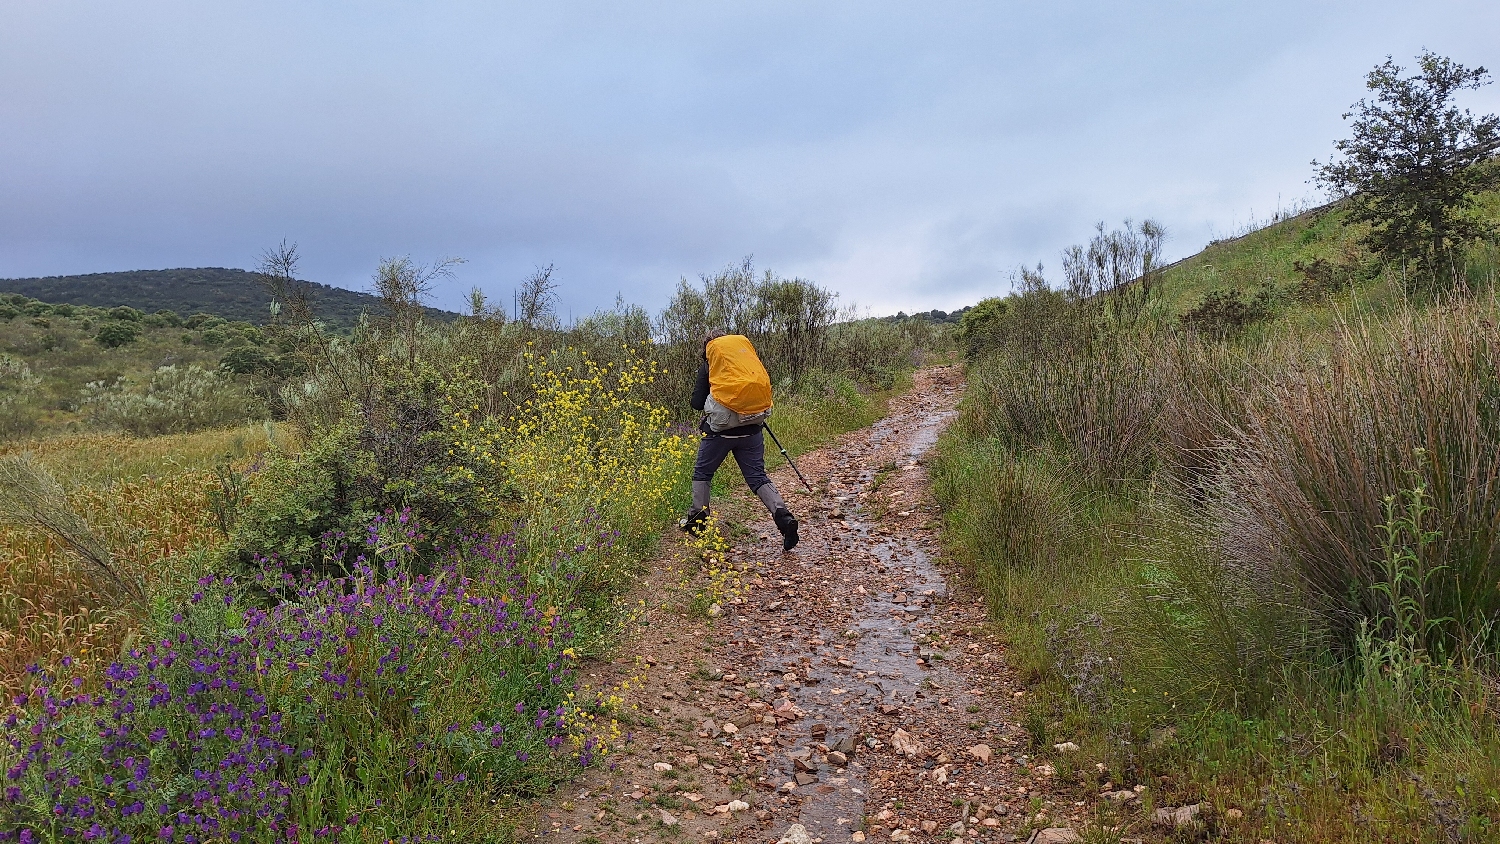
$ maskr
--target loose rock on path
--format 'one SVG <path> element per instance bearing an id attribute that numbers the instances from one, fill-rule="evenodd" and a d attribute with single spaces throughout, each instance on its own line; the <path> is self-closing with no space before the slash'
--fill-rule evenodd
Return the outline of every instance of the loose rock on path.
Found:
<path id="1" fill-rule="evenodd" d="M 1076 825 L 1084 810 L 1054 789 L 1052 769 L 1029 758 L 1019 713 L 1023 689 L 987 631 L 981 600 L 946 577 L 936 540 L 937 512 L 930 495 L 924 457 L 952 416 L 963 385 L 957 367 L 920 370 L 911 391 L 891 401 L 889 417 L 797 460 L 817 491 L 809 495 L 787 467 L 772 474 L 802 521 L 802 544 L 784 555 L 773 525 L 749 494 L 715 508 L 750 531 L 734 542 L 728 558 L 745 570 L 746 591 L 713 620 L 689 617 L 679 591 L 683 554 L 664 554 L 637 591 L 648 610 L 614 662 L 584 667 L 586 680 L 602 686 L 638 679 L 624 694 L 639 714 L 625 747 L 554 795 L 536 816 L 530 840 L 551 842 L 744 841 L 828 844 L 867 841 L 1027 841 L 1033 827 Z M 669 537 L 663 546 L 683 546 L 680 537 Z"/>

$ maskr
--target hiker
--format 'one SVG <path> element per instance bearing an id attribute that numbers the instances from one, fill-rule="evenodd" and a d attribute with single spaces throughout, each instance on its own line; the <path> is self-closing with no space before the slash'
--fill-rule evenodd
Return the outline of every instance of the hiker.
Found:
<path id="1" fill-rule="evenodd" d="M 703 433 L 694 467 L 691 510 L 678 524 L 685 532 L 695 532 L 708 520 L 712 478 L 725 457 L 732 453 L 749 488 L 766 506 L 783 538 L 783 550 L 791 550 L 798 542 L 798 522 L 767 475 L 764 465 L 765 444 L 762 430 L 772 407 L 770 379 L 748 337 L 713 330 L 705 336 L 703 358 L 691 400 L 691 408 L 705 413 L 699 427 Z"/>

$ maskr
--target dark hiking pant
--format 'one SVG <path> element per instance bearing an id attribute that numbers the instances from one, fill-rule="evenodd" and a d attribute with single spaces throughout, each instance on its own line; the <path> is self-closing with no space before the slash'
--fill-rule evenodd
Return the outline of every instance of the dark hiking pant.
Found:
<path id="1" fill-rule="evenodd" d="M 725 458 L 732 453 L 745 481 L 752 492 L 758 493 L 761 487 L 770 483 L 764 464 L 764 439 L 762 430 L 757 430 L 752 434 L 734 437 L 727 437 L 714 434 L 705 435 L 700 441 L 693 476 L 693 482 L 709 482 Z"/>

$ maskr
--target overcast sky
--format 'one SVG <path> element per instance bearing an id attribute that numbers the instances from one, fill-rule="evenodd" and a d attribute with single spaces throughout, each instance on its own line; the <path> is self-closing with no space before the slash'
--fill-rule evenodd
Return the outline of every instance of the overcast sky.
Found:
<path id="1" fill-rule="evenodd" d="M 284 239 L 299 243 L 307 278 L 362 290 L 381 256 L 467 259 L 437 303 L 454 308 L 472 285 L 507 303 L 517 281 L 539 264 L 556 264 L 565 318 L 625 298 L 658 309 L 680 277 L 695 278 L 753 253 L 758 267 L 816 280 L 875 313 L 954 308 L 1003 291 L 1019 262 L 1054 265 L 1063 246 L 1088 239 L 1093 222 L 1150 217 L 1166 225 L 1174 258 L 1300 199 L 1315 199 L 1309 163 L 1346 132 L 1340 115 L 1363 94 L 1364 73 L 1391 53 L 1406 66 L 1424 46 L 1467 64 L 1500 68 L 1500 3 L 1423 1 L 1093 2 L 756 3 L 242 2 L 0 0 L 0 277 L 197 266 L 253 267 L 258 253 Z M 1479 112 L 1500 110 L 1494 86 L 1466 101 Z"/>

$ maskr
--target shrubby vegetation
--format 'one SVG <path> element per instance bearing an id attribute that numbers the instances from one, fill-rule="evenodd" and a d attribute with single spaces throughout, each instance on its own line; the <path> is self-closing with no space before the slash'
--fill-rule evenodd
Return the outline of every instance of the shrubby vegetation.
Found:
<path id="1" fill-rule="evenodd" d="M 35 396 L 41 379 L 34 374 L 25 362 L 7 355 L 0 355 L 0 439 L 28 434 L 36 427 L 39 413 Z"/>
<path id="2" fill-rule="evenodd" d="M 1107 765 L 1101 774 L 1057 757 L 1058 772 L 1084 784 L 1145 785 L 1144 809 L 1203 800 L 1247 813 L 1239 826 L 1213 815 L 1212 831 L 1228 840 L 1475 841 L 1491 839 L 1500 820 L 1500 731 L 1495 724 L 1500 608 L 1496 606 L 1500 394 L 1494 232 L 1500 198 L 1491 192 L 1496 120 L 1458 113 L 1447 97 L 1481 76 L 1428 54 L 1412 79 L 1389 61 L 1370 75 L 1376 101 L 1358 105 L 1355 138 L 1338 145 L 1346 159 L 1323 169 L 1325 181 L 1352 196 L 1217 244 L 1177 266 L 1155 267 L 1145 227 L 1104 233 L 1064 254 L 1065 284 L 1048 285 L 1039 268 L 1020 271 L 1015 295 L 984 301 L 964 315 L 957 334 L 970 362 L 970 394 L 933 467 L 950 546 L 965 560 L 1036 686 L 1026 723 L 1040 752 L 1068 740 Z M 1078 285 L 1080 265 L 1107 282 Z M 1129 257 L 1116 273 L 1097 257 Z"/>
<path id="3" fill-rule="evenodd" d="M 208 428 L 230 426 L 262 415 L 258 401 L 225 370 L 206 370 L 194 365 L 183 367 L 168 365 L 157 369 L 142 388 L 134 389 L 121 378 L 109 385 L 97 382 L 86 385 L 82 405 L 89 414 L 90 421 L 99 427 L 122 430 L 136 436 L 182 433 Z"/>
<path id="4" fill-rule="evenodd" d="M 162 310 L 177 314 L 209 313 L 230 321 L 242 321 L 259 325 L 268 321 L 271 296 L 254 272 L 238 269 L 214 268 L 182 268 L 19 279 L 0 279 L 0 295 L 13 294 L 63 307 L 109 308 L 124 305 L 150 315 Z M 378 312 L 380 305 L 377 295 L 313 283 L 307 287 L 316 317 L 339 330 L 351 329 L 365 312 Z M 451 320 L 456 314 L 432 310 L 432 317 Z"/>
<path id="5" fill-rule="evenodd" d="M 273 344 L 259 327 L 202 313 L 184 318 L 169 310 L 149 314 L 125 305 L 107 309 L 49 303 L 11 294 L 0 299 L 0 438 L 53 435 L 88 428 L 127 430 L 143 435 L 241 423 L 266 416 L 280 379 L 288 375 L 287 350 Z"/>
<path id="6" fill-rule="evenodd" d="M 1367 226 L 1336 205 L 1214 247 L 1178 267 L 1155 268 L 1141 249 L 1110 286 L 1048 285 L 1038 268 L 1019 275 L 1016 294 L 983 302 L 965 314 L 957 334 L 969 359 L 970 391 L 933 467 L 950 546 L 966 563 L 1013 643 L 1013 655 L 1038 682 L 1026 723 L 1040 752 L 1068 740 L 1107 765 L 1103 775 L 1057 756 L 1059 773 L 1085 784 L 1146 785 L 1146 808 L 1204 800 L 1245 810 L 1245 823 L 1215 827 L 1228 840 L 1486 841 L 1500 823 L 1500 732 L 1494 719 L 1500 610 L 1496 605 L 1500 391 L 1493 245 L 1471 240 L 1458 260 L 1466 283 L 1415 290 L 1362 241 Z M 1069 253 L 1077 257 L 1132 235 L 1100 231 L 1094 242 Z M 1495 209 L 1494 195 L 1472 198 L 1478 208 Z"/>
<path id="7" fill-rule="evenodd" d="M 564 331 L 551 311 L 551 275 L 543 270 L 525 282 L 523 319 L 508 319 L 474 295 L 472 315 L 450 322 L 431 319 L 423 300 L 451 265 L 386 260 L 375 275 L 383 310 L 339 334 L 317 321 L 295 273 L 295 249 L 268 252 L 263 270 L 279 305 L 263 329 L 213 317 L 73 310 L 64 343 L 99 343 L 83 333 L 116 323 L 143 327 L 111 355 L 185 335 L 194 348 L 221 349 L 219 366 L 163 365 L 146 378 L 96 379 L 79 405 L 93 425 L 143 436 L 42 439 L 0 457 L 17 494 L 0 503 L 7 603 L 0 605 L 0 683 L 22 695 L 1 732 L 8 782 L 0 808 L 0 840 L 310 840 L 387 840 L 434 835 L 469 840 L 506 840 L 510 805 L 614 750 L 621 737 L 606 691 L 579 688 L 573 673 L 577 660 L 604 652 L 631 609 L 620 600 L 684 500 L 692 448 L 687 401 L 706 322 L 689 327 L 621 303 Z M 715 300 L 728 313 L 759 313 L 752 329 L 779 377 L 777 420 L 793 448 L 812 444 L 877 416 L 881 391 L 901 382 L 903 369 L 945 340 L 941 327 L 874 321 L 837 325 L 829 293 L 806 281 L 770 279 Z M 211 428 L 260 415 L 255 397 L 280 421 L 246 428 Z"/>
<path id="8" fill-rule="evenodd" d="M 701 278 L 696 287 L 684 279 L 654 328 L 672 355 L 661 363 L 674 371 L 696 371 L 701 339 L 710 326 L 748 336 L 761 351 L 773 381 L 783 393 L 797 393 L 800 381 L 815 373 L 846 375 L 858 382 L 891 385 L 896 373 L 921 361 L 923 355 L 945 347 L 945 328 L 920 317 L 899 320 L 859 319 L 853 311 L 838 308 L 835 294 L 805 280 L 781 278 L 768 270 L 758 278 L 748 257 L 741 264 Z M 685 400 L 692 384 L 675 385 L 681 392 L 672 401 Z"/>

